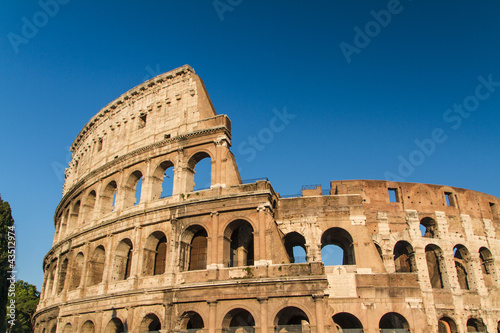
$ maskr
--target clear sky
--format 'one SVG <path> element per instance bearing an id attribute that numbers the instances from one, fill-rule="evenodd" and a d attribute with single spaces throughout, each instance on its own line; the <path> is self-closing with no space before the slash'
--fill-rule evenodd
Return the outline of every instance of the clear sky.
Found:
<path id="1" fill-rule="evenodd" d="M 185 64 L 191 65 L 204 81 L 218 114 L 226 114 L 232 119 L 233 149 L 243 178 L 268 177 L 277 192 L 288 195 L 299 192 L 302 185 L 321 184 L 328 189 L 330 180 L 351 179 L 392 179 L 463 187 L 500 196 L 499 162 L 500 54 L 500 3 L 494 0 L 474 1 L 355 1 L 351 0 L 285 1 L 232 0 L 202 1 L 104 1 L 58 0 L 34 1 L 2 1 L 0 13 L 0 138 L 1 142 L 0 193 L 11 204 L 17 227 L 17 248 L 18 277 L 42 287 L 42 258 L 51 247 L 54 230 L 53 213 L 61 197 L 63 171 L 70 159 L 69 147 L 86 122 L 109 102 L 147 79 Z"/>

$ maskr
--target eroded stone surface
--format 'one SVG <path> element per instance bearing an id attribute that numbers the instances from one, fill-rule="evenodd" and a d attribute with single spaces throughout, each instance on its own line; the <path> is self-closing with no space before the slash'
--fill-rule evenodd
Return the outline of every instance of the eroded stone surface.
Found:
<path id="1" fill-rule="evenodd" d="M 194 332 L 201 329 L 206 332 L 337 332 L 339 328 L 364 328 L 364 332 L 376 333 L 381 328 L 407 328 L 414 332 L 447 332 L 464 332 L 469 329 L 495 331 L 500 317 L 500 301 L 497 257 L 500 252 L 498 198 L 473 191 L 445 186 L 364 180 L 332 181 L 329 195 L 323 195 L 322 188 L 307 188 L 301 197 L 281 198 L 267 180 L 242 182 L 231 150 L 231 131 L 228 116 L 216 114 L 200 78 L 186 65 L 145 82 L 122 95 L 95 115 L 79 134 L 71 147 L 73 158 L 67 169 L 63 197 L 55 213 L 55 233 L 53 246 L 44 259 L 45 276 L 40 303 L 34 318 L 37 332 Z M 196 164 L 204 158 L 211 160 L 211 187 L 193 192 Z M 164 172 L 173 168 L 173 178 L 164 177 Z M 331 251 L 332 245 L 341 248 L 340 256 Z M 140 199 L 136 200 L 137 184 L 141 184 Z M 168 197 L 161 197 L 165 187 L 170 189 Z M 390 203 L 391 190 L 396 200 Z"/>

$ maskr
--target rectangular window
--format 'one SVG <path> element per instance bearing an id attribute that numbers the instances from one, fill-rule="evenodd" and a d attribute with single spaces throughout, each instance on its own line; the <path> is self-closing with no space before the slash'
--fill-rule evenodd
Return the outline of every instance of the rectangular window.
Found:
<path id="1" fill-rule="evenodd" d="M 498 208 L 496 204 L 491 202 L 489 203 L 492 214 L 494 219 L 497 219 L 498 217 Z"/>
<path id="2" fill-rule="evenodd" d="M 103 139 L 101 138 L 100 137 L 97 143 L 97 150 L 99 153 L 102 149 L 103 143 Z"/>
<path id="3" fill-rule="evenodd" d="M 146 126 L 146 122 L 147 116 L 146 114 L 141 114 L 139 117 L 139 123 L 138 128 L 140 129 L 145 127 Z"/>
<path id="4" fill-rule="evenodd" d="M 396 188 L 389 188 L 388 191 L 390 202 L 399 202 L 398 192 Z"/>
<path id="5" fill-rule="evenodd" d="M 455 206 L 455 202 L 453 193 L 449 192 L 445 192 L 445 194 L 446 202 L 447 206 Z"/>

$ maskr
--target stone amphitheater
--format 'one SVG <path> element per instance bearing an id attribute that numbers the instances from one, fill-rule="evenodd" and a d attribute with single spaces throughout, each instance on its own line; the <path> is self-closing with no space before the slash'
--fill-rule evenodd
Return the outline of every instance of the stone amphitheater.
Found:
<path id="1" fill-rule="evenodd" d="M 446 186 L 373 180 L 331 181 L 329 190 L 316 186 L 304 187 L 300 196 L 282 198 L 266 179 L 242 181 L 231 148 L 231 124 L 227 115 L 217 115 L 202 81 L 190 66 L 186 65 L 147 81 L 125 93 L 98 112 L 83 128 L 71 146 L 73 156 L 66 173 L 63 195 L 54 215 L 55 233 L 52 247 L 43 260 L 44 281 L 39 305 L 33 319 L 36 333 L 162 332 L 201 333 L 307 333 L 500 332 L 499 254 L 500 200 L 493 196 L 469 190 Z M 210 160 L 210 187 L 200 190 L 194 188 L 196 164 L 205 159 Z"/>

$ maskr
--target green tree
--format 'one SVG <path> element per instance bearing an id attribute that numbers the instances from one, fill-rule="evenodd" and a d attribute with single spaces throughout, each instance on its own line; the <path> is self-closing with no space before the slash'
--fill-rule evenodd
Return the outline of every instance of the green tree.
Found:
<path id="1" fill-rule="evenodd" d="M 10 329 L 6 332 L 19 333 L 32 332 L 33 329 L 31 320 L 39 301 L 40 294 L 35 285 L 30 284 L 21 280 L 15 281 L 15 296 L 12 298 L 15 302 L 15 318 L 14 322 L 8 321 Z M 11 318 L 7 317 L 7 321 Z"/>
<path id="2" fill-rule="evenodd" d="M 6 332 L 6 311 L 9 282 L 7 279 L 11 274 L 7 271 L 11 271 L 14 265 L 14 260 L 11 256 L 9 264 L 9 235 L 13 241 L 14 237 L 14 221 L 12 215 L 10 206 L 8 202 L 2 200 L 0 195 L 0 280 L 0 332 Z M 11 248 L 14 243 L 11 242 Z"/>

